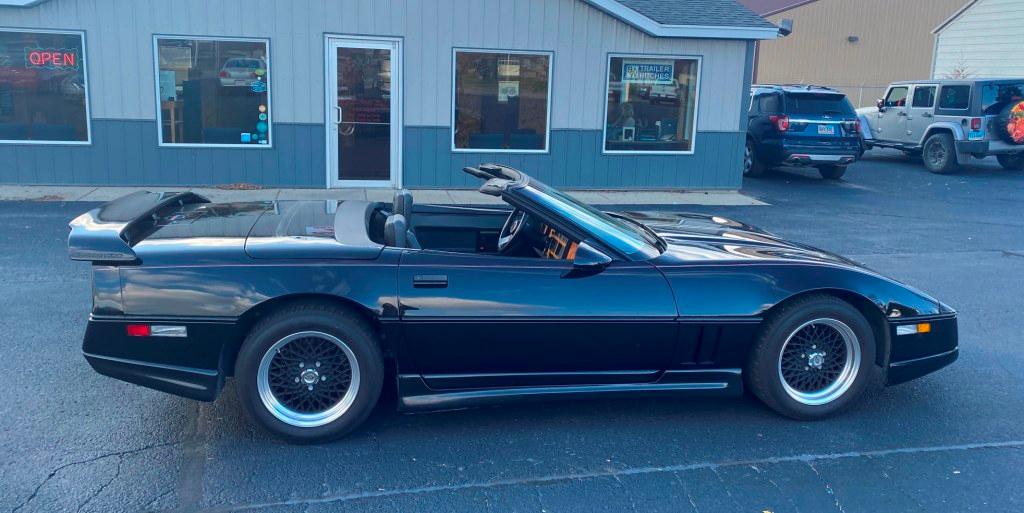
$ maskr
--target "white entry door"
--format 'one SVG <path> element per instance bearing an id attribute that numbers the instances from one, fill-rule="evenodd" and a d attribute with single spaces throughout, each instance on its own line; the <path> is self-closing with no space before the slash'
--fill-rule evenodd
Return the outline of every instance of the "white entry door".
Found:
<path id="1" fill-rule="evenodd" d="M 326 43 L 327 66 L 327 111 L 328 187 L 400 187 L 401 163 L 401 54 L 400 41 L 396 39 L 335 36 L 327 36 Z"/>

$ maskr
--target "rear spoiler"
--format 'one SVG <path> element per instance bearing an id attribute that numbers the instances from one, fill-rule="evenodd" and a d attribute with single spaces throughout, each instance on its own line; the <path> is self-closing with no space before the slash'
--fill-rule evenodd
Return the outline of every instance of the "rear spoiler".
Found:
<path id="1" fill-rule="evenodd" d="M 155 225 L 157 219 L 189 204 L 209 203 L 208 199 L 190 192 L 171 192 L 157 193 L 145 191 L 140 191 L 122 197 L 79 216 L 69 224 L 70 232 L 68 243 L 69 256 L 73 260 L 115 262 L 126 262 L 135 261 L 137 257 L 131 247 L 143 238 Z"/>

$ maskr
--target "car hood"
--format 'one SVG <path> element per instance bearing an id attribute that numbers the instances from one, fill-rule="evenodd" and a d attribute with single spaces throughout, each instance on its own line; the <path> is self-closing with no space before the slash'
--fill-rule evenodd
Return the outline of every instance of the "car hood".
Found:
<path id="1" fill-rule="evenodd" d="M 754 226 L 719 216 L 685 213 L 645 212 L 626 212 L 621 215 L 642 223 L 651 229 L 667 242 L 668 247 L 664 253 L 654 261 L 658 265 L 668 265 L 708 261 L 791 261 L 812 262 L 862 267 L 858 263 L 826 251 L 803 244 L 785 240 Z"/>

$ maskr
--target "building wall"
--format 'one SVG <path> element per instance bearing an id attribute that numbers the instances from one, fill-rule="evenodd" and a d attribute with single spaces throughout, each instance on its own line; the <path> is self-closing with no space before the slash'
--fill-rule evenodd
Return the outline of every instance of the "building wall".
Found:
<path id="1" fill-rule="evenodd" d="M 1021 29 L 1024 24 L 1024 0 L 980 0 L 936 34 L 934 66 L 932 72 L 932 78 L 985 77 L 1024 77 L 1024 59 L 1022 53 Z"/>
<path id="2" fill-rule="evenodd" d="M 758 83 L 810 83 L 835 87 L 845 92 L 856 106 L 872 105 L 891 81 L 930 78 L 933 44 L 932 30 L 965 4 L 967 0 L 819 0 L 768 17 L 771 22 L 778 23 L 784 18 L 794 19 L 794 32 L 787 38 L 759 43 L 757 78 Z M 847 40 L 852 35 L 859 40 L 853 44 Z"/>
<path id="3" fill-rule="evenodd" d="M 0 158 L 16 158 L 20 166 L 15 178 L 5 172 L 0 181 L 28 183 L 93 183 L 180 184 L 246 181 L 270 185 L 323 187 L 326 181 L 324 137 L 324 34 L 397 36 L 403 38 L 404 62 L 405 186 L 443 186 L 463 184 L 460 171 L 448 163 L 490 160 L 544 164 L 559 184 L 586 187 L 738 187 L 740 179 L 740 118 L 744 108 L 753 45 L 745 41 L 652 38 L 579 0 L 260 0 L 247 3 L 201 0 L 51 0 L 33 8 L 0 8 L 0 27 L 85 30 L 94 136 L 92 147 L 41 147 L 0 145 Z M 270 38 L 272 112 L 274 143 L 273 149 L 186 149 L 157 147 L 152 38 L 154 34 Z M 451 108 L 452 47 L 554 51 L 550 155 L 482 154 L 451 154 L 449 147 Z M 703 56 L 695 156 L 603 156 L 599 149 L 604 117 L 608 52 Z M 605 179 L 583 171 L 556 171 L 556 162 L 569 156 L 575 167 L 607 169 Z M 73 163 L 71 171 L 42 169 L 52 159 Z M 645 163 L 652 167 L 639 178 L 629 170 Z M 131 167 L 151 164 L 156 167 L 139 170 Z M 575 148 L 594 148 L 582 155 Z M 120 133 L 120 141 L 107 138 Z"/>

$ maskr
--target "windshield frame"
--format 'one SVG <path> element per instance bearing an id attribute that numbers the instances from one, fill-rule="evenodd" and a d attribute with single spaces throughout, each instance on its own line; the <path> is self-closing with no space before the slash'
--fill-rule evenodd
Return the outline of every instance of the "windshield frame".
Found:
<path id="1" fill-rule="evenodd" d="M 667 248 L 667 243 L 651 230 L 641 223 L 621 216 L 604 212 L 562 191 L 524 175 L 525 180 L 503 190 L 503 200 L 505 195 L 514 195 L 511 205 L 518 206 L 516 200 L 523 200 L 530 205 L 534 205 L 546 211 L 546 213 L 559 219 L 585 233 L 610 250 L 631 261 L 641 261 L 651 259 L 661 255 Z"/>

